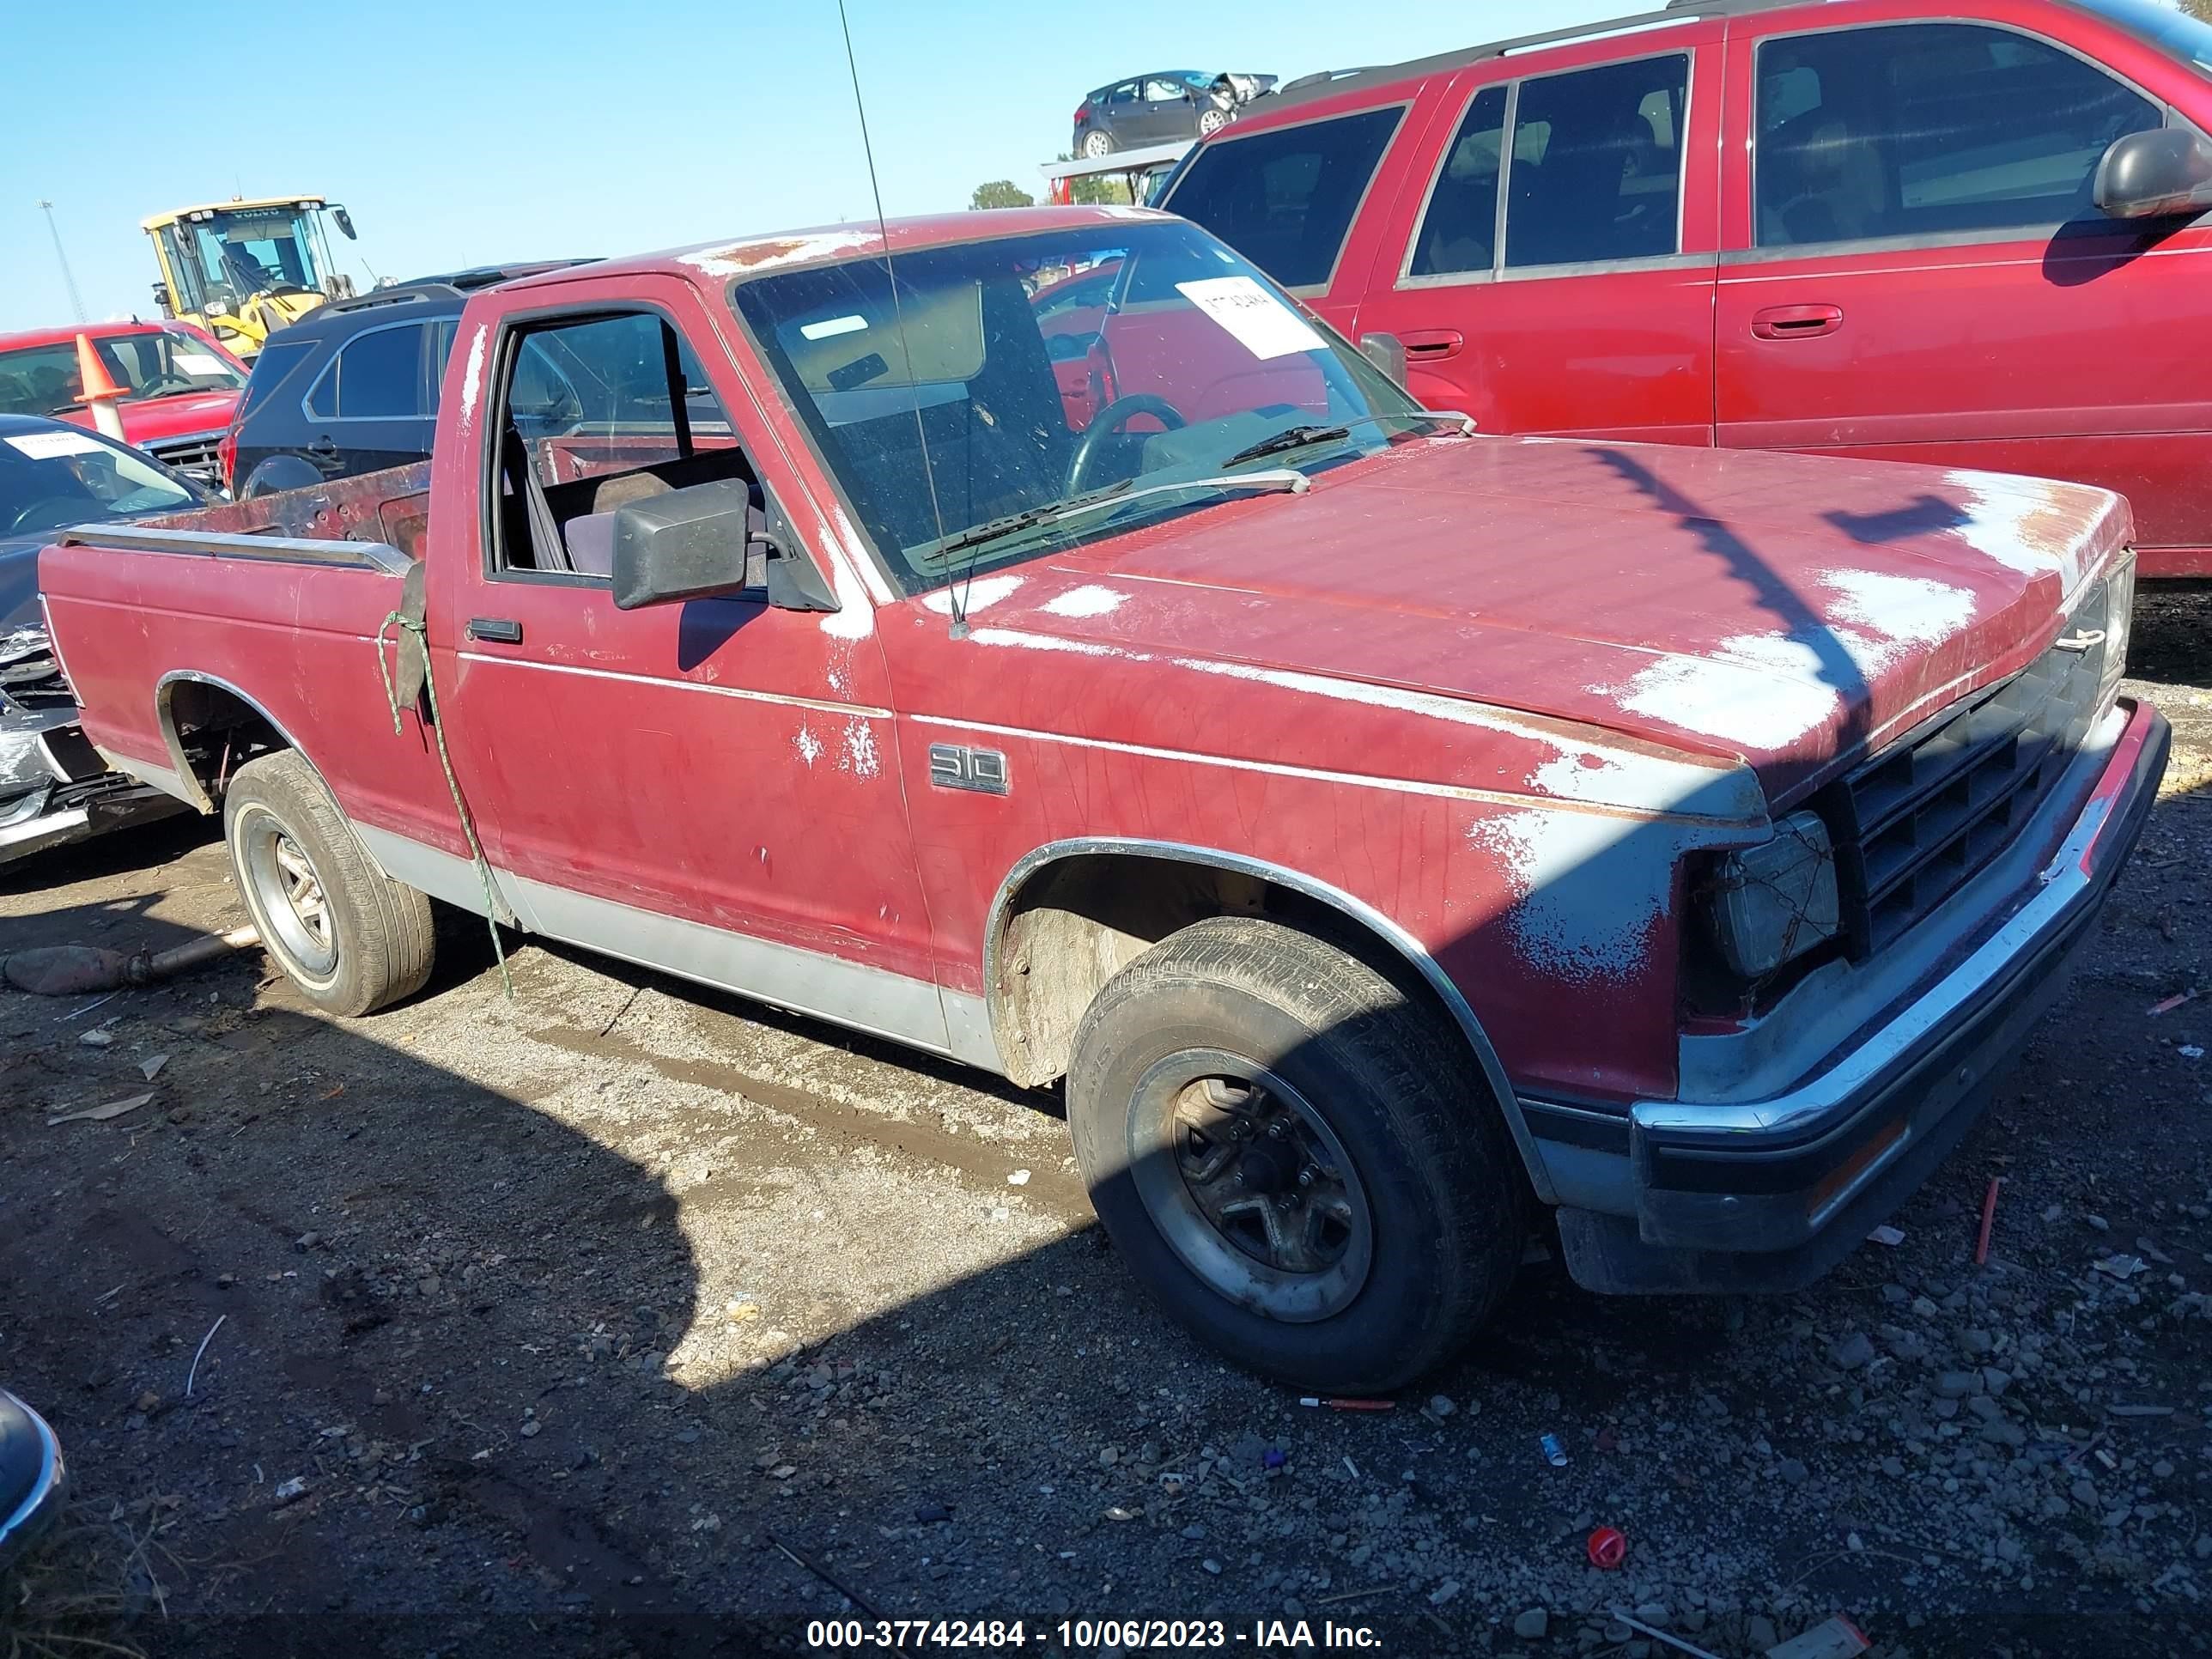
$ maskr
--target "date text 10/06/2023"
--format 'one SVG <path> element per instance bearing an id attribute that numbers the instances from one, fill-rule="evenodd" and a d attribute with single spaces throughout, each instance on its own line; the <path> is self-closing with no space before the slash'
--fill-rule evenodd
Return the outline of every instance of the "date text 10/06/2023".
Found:
<path id="1" fill-rule="evenodd" d="M 839 1620 L 808 1621 L 805 1635 L 809 1650 L 1012 1650 L 1052 1644 L 1080 1652 L 1111 1646 L 1124 1652 L 1243 1649 L 1249 1652 L 1380 1651 L 1382 1636 L 1370 1626 L 1297 1619 L 1255 1620 L 1249 1626 L 1219 1620 L 1108 1619 L 1062 1620 L 1043 1623 L 994 1620 Z"/>

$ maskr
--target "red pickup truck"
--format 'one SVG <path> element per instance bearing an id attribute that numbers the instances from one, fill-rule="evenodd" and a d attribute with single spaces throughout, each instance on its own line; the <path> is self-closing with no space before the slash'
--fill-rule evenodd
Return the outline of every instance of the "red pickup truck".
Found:
<path id="1" fill-rule="evenodd" d="M 1796 1286 L 1827 1268 L 1955 1145 L 2093 922 L 2151 806 L 2168 740 L 2157 712 L 2118 697 L 2133 576 L 2128 507 L 2107 491 L 1978 473 L 1620 443 L 1486 438 L 1419 405 L 1239 256 L 1186 222 L 1129 209 L 1006 212 L 793 234 L 529 277 L 469 300 L 426 466 L 139 526 L 69 532 L 41 555 L 46 604 L 86 730 L 118 767 L 223 816 L 241 890 L 274 957 L 327 1010 L 359 1015 L 419 988 L 431 965 L 430 898 L 1065 1092 L 1075 1150 L 1113 1240 L 1172 1314 L 1235 1360 L 1311 1388 L 1375 1390 L 1407 1380 L 1469 1334 L 1514 1275 L 1537 1204 L 1553 1206 L 1572 1273 L 1603 1291 Z M 1112 271 L 1080 340 L 1056 322 L 1072 276 Z"/>

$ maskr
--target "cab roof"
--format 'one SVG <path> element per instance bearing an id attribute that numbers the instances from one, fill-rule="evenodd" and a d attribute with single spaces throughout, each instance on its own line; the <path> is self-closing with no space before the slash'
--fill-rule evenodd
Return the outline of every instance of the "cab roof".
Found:
<path id="1" fill-rule="evenodd" d="M 502 284 L 501 292 L 555 287 L 575 281 L 684 271 L 735 279 L 795 267 L 884 256 L 885 230 L 892 253 L 999 240 L 1012 236 L 1087 227 L 1107 227 L 1134 222 L 1169 222 L 1172 216 L 1146 208 L 1104 206 L 997 210 L 890 219 L 881 228 L 875 221 L 811 228 L 711 242 L 534 274 Z"/>
<path id="2" fill-rule="evenodd" d="M 191 215 L 222 211 L 273 209 L 320 209 L 325 205 L 325 198 L 313 195 L 302 195 L 235 199 L 182 206 L 149 216 L 140 222 L 142 230 L 153 231 Z"/>

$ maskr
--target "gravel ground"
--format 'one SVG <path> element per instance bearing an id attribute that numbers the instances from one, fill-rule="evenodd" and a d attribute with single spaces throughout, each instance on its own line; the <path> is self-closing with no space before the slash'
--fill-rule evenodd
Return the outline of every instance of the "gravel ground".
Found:
<path id="1" fill-rule="evenodd" d="M 1894 1223 L 1815 1290 L 1781 1299 L 1601 1301 L 1534 1264 L 1480 1346 L 1383 1414 L 1319 1411 L 1212 1361 L 1151 1312 L 1091 1223 L 1054 1103 L 808 1024 L 557 950 L 520 948 L 508 1003 L 476 924 L 454 921 L 427 995 L 369 1021 L 313 1014 L 254 957 L 92 1006 L 0 992 L 0 1376 L 50 1411 L 72 1458 L 78 1499 L 58 1546 L 0 1604 L 0 1644 L 92 1635 L 157 1655 L 742 1652 L 799 1634 L 741 1621 L 847 1612 L 841 1591 L 884 1616 L 1026 1617 L 1031 1639 L 1065 1616 L 1225 1619 L 1228 1647 L 1271 1651 L 1262 1620 L 1372 1626 L 1383 1653 L 1664 1654 L 1613 1610 L 1732 1659 L 1845 1613 L 1888 1655 L 2202 1652 L 2212 1565 L 2212 994 L 2151 1018 L 2151 1005 L 2205 983 L 2212 823 L 2212 594 L 2148 593 L 2135 658 L 2179 739 L 2167 791 L 2081 974 L 1974 1136 Z M 0 875 L 5 943 L 170 944 L 235 918 L 220 846 L 200 823 L 174 823 Z M 1971 1261 L 1984 1193 L 2003 1177 L 1989 1265 Z M 1620 1571 L 1589 1565 L 1584 1539 L 1604 1524 L 1627 1540 Z M 153 1092 L 110 1120 L 50 1125 L 54 1113 Z"/>

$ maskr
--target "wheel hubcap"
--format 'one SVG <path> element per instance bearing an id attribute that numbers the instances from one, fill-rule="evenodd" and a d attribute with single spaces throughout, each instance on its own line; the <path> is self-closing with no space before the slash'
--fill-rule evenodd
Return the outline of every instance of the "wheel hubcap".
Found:
<path id="1" fill-rule="evenodd" d="M 308 856 L 284 827 L 267 812 L 257 811 L 243 829 L 241 863 L 270 945 L 302 976 L 319 981 L 335 973 L 338 955 L 337 938 L 325 889 Z"/>
<path id="2" fill-rule="evenodd" d="M 1293 1323 L 1324 1319 L 1350 1304 L 1364 1282 L 1372 1256 L 1372 1224 L 1364 1191 L 1349 1158 L 1322 1113 L 1280 1077 L 1250 1061 L 1218 1051 L 1187 1051 L 1158 1062 L 1139 1080 L 1132 1119 L 1132 1176 L 1149 1212 L 1171 1249 L 1212 1289 L 1252 1311 Z"/>

